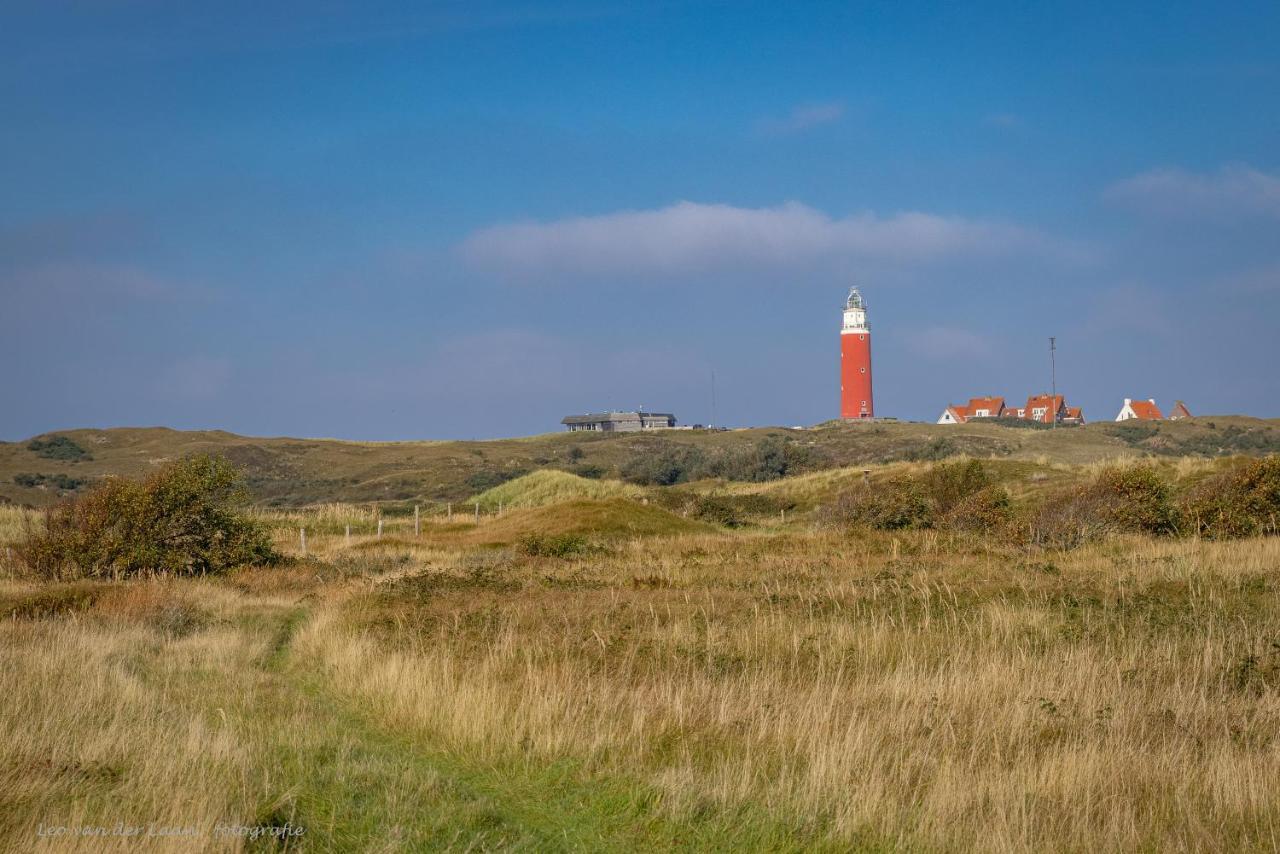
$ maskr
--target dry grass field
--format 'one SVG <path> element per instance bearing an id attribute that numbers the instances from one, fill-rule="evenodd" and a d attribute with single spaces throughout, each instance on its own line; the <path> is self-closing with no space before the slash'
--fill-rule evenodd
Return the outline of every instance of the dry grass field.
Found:
<path id="1" fill-rule="evenodd" d="M 1062 552 L 940 530 L 848 531 L 816 526 L 816 509 L 862 475 L 860 467 L 759 484 L 703 484 L 584 497 L 565 479 L 510 486 L 529 506 L 446 516 L 387 516 L 381 538 L 369 506 L 334 505 L 265 514 L 289 563 L 211 578 L 51 583 L 34 580 L 10 562 L 0 575 L 0 850 L 475 850 L 1272 851 L 1280 841 L 1280 539 L 1111 538 Z M 730 528 L 682 514 L 679 495 L 768 495 L 795 508 Z M 1089 478 L 1094 468 L 1031 458 L 990 463 L 992 474 L 1018 496 Z M 1172 481 L 1195 482 L 1216 464 L 1171 460 L 1161 469 Z M 0 508 L 0 542 L 20 536 L 27 512 Z M 871 480 L 928 469 L 925 463 L 873 467 Z M 301 836 L 251 838 L 264 827 L 303 829 Z M 529 546 L 559 536 L 559 552 Z M 308 527 L 308 555 L 300 555 L 300 526 Z"/>

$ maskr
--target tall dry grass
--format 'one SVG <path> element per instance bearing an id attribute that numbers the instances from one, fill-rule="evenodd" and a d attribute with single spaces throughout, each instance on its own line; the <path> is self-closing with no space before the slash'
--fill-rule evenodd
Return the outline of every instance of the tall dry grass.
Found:
<path id="1" fill-rule="evenodd" d="M 488 577 L 472 588 L 439 586 L 426 605 L 406 608 L 390 594 L 357 604 L 371 614 L 394 613 L 398 629 L 386 637 L 341 631 L 349 605 L 330 605 L 299 639 L 338 687 L 378 710 L 388 723 L 492 762 L 520 754 L 544 761 L 571 755 L 603 775 L 639 776 L 662 790 L 668 809 L 687 813 L 708 802 L 728 807 L 757 804 L 819 822 L 831 839 L 949 850 L 1271 849 L 1280 837 L 1280 740 L 1280 616 L 1273 609 L 1280 542 L 1259 540 L 1224 545 L 1130 540 L 1030 566 L 980 553 L 948 554 L 935 537 L 914 537 L 894 561 L 878 546 L 819 537 L 763 542 L 711 537 L 636 545 L 598 566 L 575 568 L 561 587 L 524 581 L 504 595 Z"/>
<path id="2" fill-rule="evenodd" d="M 1113 538 L 1068 552 L 1008 550 L 970 535 L 938 531 L 839 533 L 796 526 L 594 538 L 586 553 L 566 559 L 530 556 L 502 543 L 535 509 L 427 522 L 414 538 L 411 518 L 345 539 L 345 507 L 276 514 L 275 537 L 298 557 L 297 526 L 309 526 L 308 560 L 206 580 L 86 585 L 0 584 L 0 849 L 20 850 L 37 823 L 124 820 L 199 823 L 301 814 L 314 826 L 319 850 L 626 847 L 649 851 L 685 846 L 910 850 L 1275 850 L 1280 844 L 1280 538 L 1213 543 L 1187 539 Z M 861 480 L 860 469 L 760 487 L 816 496 Z M 1001 475 L 1028 481 L 1045 471 L 1024 460 Z M 779 836 L 746 833 L 761 815 L 783 829 Z M 638 815 L 624 836 L 611 836 L 627 809 Z M 1202 476 L 1201 465 L 1173 465 L 1180 479 Z M 198 850 L 235 850 L 205 837 Z M 501 802 L 522 785 L 526 803 Z M 878 478 L 920 465 L 873 470 Z"/>
<path id="3" fill-rule="evenodd" d="M 194 636 L 189 633 L 201 614 L 215 621 L 231 597 L 207 585 L 140 584 L 59 589 L 57 593 L 11 601 L 9 619 L 0 622 L 0 691 L 4 712 L 0 720 L 0 847 L 6 850 L 102 851 L 144 848 L 157 851 L 238 850 L 237 840 L 211 836 L 216 823 L 252 816 L 260 783 L 253 778 L 252 744 L 230 723 L 240 699 L 231 692 L 215 705 L 181 700 L 201 697 L 201 685 L 190 678 L 197 673 L 231 675 L 240 670 L 254 640 L 228 626 L 214 625 Z M 64 830 L 91 827 L 114 829 L 119 825 L 156 829 L 139 837 L 82 835 Z M 201 837 L 159 834 L 161 828 L 199 828 Z M 159 642 L 164 654 L 145 654 Z"/>

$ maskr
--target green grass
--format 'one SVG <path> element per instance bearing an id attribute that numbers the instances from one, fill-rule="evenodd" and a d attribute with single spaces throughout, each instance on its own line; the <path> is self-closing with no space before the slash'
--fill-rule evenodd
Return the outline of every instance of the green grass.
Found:
<path id="1" fill-rule="evenodd" d="M 576 499 L 552 505 L 515 510 L 472 530 L 468 536 L 468 543 L 514 543 L 527 536 L 579 535 L 602 539 L 660 537 L 711 532 L 715 528 L 704 523 L 684 518 L 659 507 L 624 498 L 614 498 L 605 500 Z"/>
<path id="2" fill-rule="evenodd" d="M 483 511 L 501 507 L 509 508 L 542 506 L 575 499 L 637 498 L 645 493 L 640 487 L 614 480 L 592 480 L 559 470 L 547 469 L 534 472 L 512 480 L 470 498 L 465 503 L 479 503 Z"/>

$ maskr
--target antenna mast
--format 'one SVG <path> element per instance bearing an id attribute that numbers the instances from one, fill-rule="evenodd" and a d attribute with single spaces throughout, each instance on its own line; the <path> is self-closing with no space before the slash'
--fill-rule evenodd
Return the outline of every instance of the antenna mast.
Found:
<path id="1" fill-rule="evenodd" d="M 1057 416 L 1056 373 L 1056 338 L 1051 336 L 1049 339 L 1050 343 L 1051 367 L 1051 386 L 1052 390 L 1051 403 L 1053 407 L 1052 420 L 1053 429 L 1056 429 L 1058 420 Z"/>
<path id="2" fill-rule="evenodd" d="M 709 426 L 714 429 L 716 425 L 717 416 L 716 409 L 716 398 L 715 375 L 714 368 L 711 371 L 711 423 Z"/>

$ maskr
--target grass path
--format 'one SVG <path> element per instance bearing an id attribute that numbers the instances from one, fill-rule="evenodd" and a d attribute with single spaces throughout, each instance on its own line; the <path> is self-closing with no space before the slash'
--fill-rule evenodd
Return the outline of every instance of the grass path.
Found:
<path id="1" fill-rule="evenodd" d="M 22 791 L 0 792 L 0 850 L 41 850 L 546 851 L 727 850 L 747 847 L 797 851 L 821 849 L 817 836 L 753 808 L 732 810 L 709 806 L 681 814 L 663 808 L 658 790 L 640 781 L 589 775 L 570 757 L 538 762 L 521 756 L 499 763 L 477 761 L 417 733 L 400 732 L 364 700 L 337 694 L 325 678 L 325 664 L 294 645 L 294 636 L 314 618 L 316 602 L 210 589 L 180 592 L 180 596 L 221 596 L 222 618 L 180 635 L 167 635 L 148 624 L 101 623 L 102 594 L 74 600 L 72 612 L 0 621 L 0 674 L 16 684 L 50 643 L 66 651 L 54 695 L 69 696 L 88 674 L 115 681 L 95 700 L 62 708 L 45 741 L 33 735 L 12 754 L 0 749 L 0 779 L 21 783 Z M 201 826 L 200 840 L 39 839 L 37 824 L 113 825 L 123 819 L 126 824 L 181 823 Z M 305 828 L 301 837 L 243 839 L 213 833 L 217 824 Z M 58 733 L 70 730 L 83 736 L 61 768 L 51 763 L 46 780 L 28 758 L 62 750 Z M 112 768 L 112 773 L 66 786 L 66 767 Z M 0 738 L 24 737 L 15 717 L 0 723 Z M 95 657 L 104 637 L 115 638 L 115 648 Z M 50 699 L 33 697 L 32 708 L 48 708 Z M 101 715 L 106 697 L 120 706 Z M 138 737 L 122 741 L 125 726 Z"/>
<path id="2" fill-rule="evenodd" d="M 294 655 L 290 640 L 310 615 L 304 606 L 278 616 L 273 643 L 260 668 L 268 687 L 262 698 L 275 736 L 276 773 L 290 785 L 261 817 L 264 823 L 290 822 L 307 828 L 306 850 L 385 850 L 622 851 L 674 849 L 737 850 L 745 837 L 772 850 L 813 850 L 817 840 L 804 838 L 795 828 L 754 813 L 708 810 L 686 822 L 662 814 L 656 791 L 634 781 L 587 779 L 571 760 L 552 764 L 518 763 L 480 766 L 435 746 L 376 725 L 373 716 L 351 699 L 333 696 L 314 664 Z"/>

